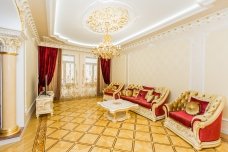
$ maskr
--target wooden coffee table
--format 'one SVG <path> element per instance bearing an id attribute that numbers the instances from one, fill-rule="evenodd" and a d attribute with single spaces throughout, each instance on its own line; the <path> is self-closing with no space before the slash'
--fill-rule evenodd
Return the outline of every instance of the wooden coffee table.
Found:
<path id="1" fill-rule="evenodd" d="M 130 118 L 130 113 L 129 115 L 128 111 L 135 108 L 138 108 L 138 104 L 135 104 L 125 100 L 119 99 L 115 100 L 110 100 L 96 103 L 98 104 L 98 105 L 107 110 L 107 118 L 112 121 L 115 122 L 119 121 L 123 121 Z"/>

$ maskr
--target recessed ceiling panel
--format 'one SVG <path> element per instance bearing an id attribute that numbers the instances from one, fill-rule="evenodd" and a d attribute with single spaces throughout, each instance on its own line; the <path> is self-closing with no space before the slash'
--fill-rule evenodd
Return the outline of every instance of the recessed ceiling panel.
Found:
<path id="1" fill-rule="evenodd" d="M 86 47 L 92 47 L 97 45 L 102 39 L 102 33 L 96 32 L 90 29 L 86 23 L 86 20 L 91 12 L 108 7 L 115 7 L 122 8 L 127 10 L 129 15 L 128 18 L 128 22 L 122 28 L 111 33 L 113 40 L 114 44 L 123 44 L 144 35 L 154 31 L 171 24 L 179 20 L 194 14 L 206 8 L 199 4 L 199 0 L 123 0 L 120 1 L 112 0 L 57 0 L 52 4 L 54 9 L 47 10 L 51 16 L 53 24 L 48 23 L 53 26 L 49 29 L 53 36 L 59 39 L 64 40 L 67 42 Z M 53 11 L 51 14 L 49 11 Z M 206 0 L 200 0 L 203 1 L 208 1 Z"/>

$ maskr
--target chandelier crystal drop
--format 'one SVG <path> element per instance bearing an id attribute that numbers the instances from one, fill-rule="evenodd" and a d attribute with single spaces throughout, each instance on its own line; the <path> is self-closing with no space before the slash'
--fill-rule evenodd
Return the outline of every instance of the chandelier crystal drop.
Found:
<path id="1" fill-rule="evenodd" d="M 119 45 L 113 45 L 111 41 L 112 40 L 111 35 L 110 36 L 107 32 L 104 36 L 102 44 L 101 42 L 98 47 L 93 49 L 92 52 L 95 55 L 101 58 L 106 59 L 110 59 L 115 56 L 119 56 L 120 54 L 121 46 Z"/>

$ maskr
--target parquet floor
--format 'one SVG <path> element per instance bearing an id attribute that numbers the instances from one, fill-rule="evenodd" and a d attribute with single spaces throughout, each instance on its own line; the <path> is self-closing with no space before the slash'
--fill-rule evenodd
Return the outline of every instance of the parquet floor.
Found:
<path id="1" fill-rule="evenodd" d="M 196 150 L 190 145 L 163 126 L 163 121 L 153 122 L 141 116 L 131 112 L 131 118 L 125 121 L 117 123 L 113 123 L 108 120 L 105 115 L 105 110 L 97 106 L 97 102 L 101 100 L 100 98 L 94 98 L 92 99 L 86 99 L 75 101 L 60 102 L 55 104 L 55 115 L 52 117 L 48 116 L 47 125 L 46 141 L 45 150 L 48 152 L 56 152 L 60 151 L 75 152 L 120 152 L 118 151 L 135 152 L 195 152 Z M 221 147 L 215 148 L 207 149 L 203 151 L 221 151 L 228 150 L 228 146 L 227 143 L 223 143 Z"/>
<path id="2" fill-rule="evenodd" d="M 44 150 L 48 152 L 123 152 L 121 151 L 128 152 L 196 152 L 197 150 L 163 126 L 163 121 L 153 122 L 135 113 L 131 113 L 131 118 L 123 122 L 113 123 L 106 119 L 105 114 L 105 110 L 97 106 L 96 102 L 101 101 L 101 98 L 92 98 L 90 99 L 82 99 L 55 103 L 54 108 L 54 116 L 48 116 L 45 120 L 44 116 L 40 121 L 36 138 L 34 131 L 26 131 L 25 137 L 32 133 L 33 135 L 30 140 L 26 138 L 21 142 L 12 145 L 7 148 L 0 149 L 7 152 L 22 152 L 24 147 L 24 151 L 32 151 L 31 141 L 35 140 L 34 145 L 34 151 L 38 152 Z M 220 147 L 202 150 L 202 152 L 224 152 L 228 151 L 228 143 L 222 142 Z M 37 129 L 38 123 L 37 119 L 35 125 L 30 123 L 31 128 Z M 30 144 L 26 144 L 27 141 Z"/>

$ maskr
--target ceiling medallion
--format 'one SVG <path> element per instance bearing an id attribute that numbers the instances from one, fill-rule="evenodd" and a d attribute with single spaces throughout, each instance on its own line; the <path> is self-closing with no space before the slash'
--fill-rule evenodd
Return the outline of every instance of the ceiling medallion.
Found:
<path id="1" fill-rule="evenodd" d="M 87 23 L 90 28 L 95 32 L 102 33 L 104 33 L 104 37 L 102 43 L 100 43 L 97 47 L 92 50 L 92 53 L 97 56 L 104 59 L 110 59 L 113 57 L 118 56 L 120 55 L 119 50 L 120 52 L 121 48 L 119 45 L 113 45 L 112 42 L 112 38 L 110 34 L 109 36 L 109 32 L 116 32 L 128 23 L 128 19 L 129 17 L 128 12 L 126 9 L 118 7 L 107 7 L 100 10 L 97 10 L 93 12 L 92 13 L 88 18 Z"/>
<path id="2" fill-rule="evenodd" d="M 106 23 L 108 22 L 109 23 L 108 28 L 109 32 L 113 32 L 117 31 L 127 24 L 129 19 L 129 17 L 128 10 L 124 8 L 118 7 L 108 7 L 93 11 L 88 17 L 87 21 L 87 25 L 89 26 L 91 30 L 95 32 L 102 33 L 106 32 L 107 27 Z"/>

